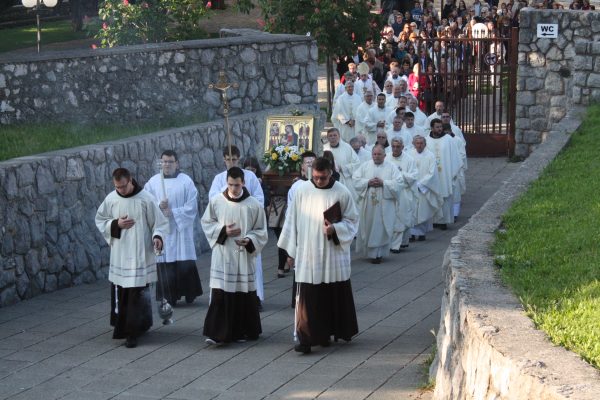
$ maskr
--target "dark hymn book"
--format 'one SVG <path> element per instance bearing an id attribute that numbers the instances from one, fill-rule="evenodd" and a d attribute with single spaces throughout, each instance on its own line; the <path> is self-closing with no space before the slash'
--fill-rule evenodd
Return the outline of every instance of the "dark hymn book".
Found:
<path id="1" fill-rule="evenodd" d="M 324 211 L 324 218 L 332 224 L 337 223 L 342 221 L 342 214 L 340 202 L 339 201 Z M 332 239 L 336 245 L 339 245 L 340 243 L 336 233 L 332 235 L 328 235 L 328 240 Z"/>

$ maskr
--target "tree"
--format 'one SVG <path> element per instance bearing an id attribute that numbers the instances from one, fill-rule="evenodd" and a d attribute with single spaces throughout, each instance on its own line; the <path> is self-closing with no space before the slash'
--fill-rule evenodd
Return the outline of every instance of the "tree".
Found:
<path id="1" fill-rule="evenodd" d="M 357 43 L 365 43 L 366 39 L 372 36 L 374 27 L 378 26 L 378 14 L 372 14 L 371 10 L 375 4 L 375 0 L 257 0 L 264 17 L 265 30 L 272 32 L 285 33 L 307 34 L 308 31 L 317 41 L 321 61 L 325 61 L 327 66 L 328 109 L 330 113 L 334 87 L 333 60 L 337 56 L 352 54 L 356 51 Z"/>

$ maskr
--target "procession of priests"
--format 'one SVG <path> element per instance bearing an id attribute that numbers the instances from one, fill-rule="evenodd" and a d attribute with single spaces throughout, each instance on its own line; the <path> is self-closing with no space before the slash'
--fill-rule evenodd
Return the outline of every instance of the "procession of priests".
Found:
<path id="1" fill-rule="evenodd" d="M 288 194 L 284 220 L 277 244 L 288 268 L 293 269 L 294 351 L 308 355 L 314 346 L 329 346 L 332 339 L 350 341 L 359 332 L 351 283 L 352 254 L 376 264 L 392 261 L 397 254 L 405 252 L 412 242 L 424 242 L 435 227 L 445 231 L 459 217 L 461 200 L 466 188 L 465 172 L 467 167 L 466 140 L 442 102 L 436 102 L 434 113 L 425 117 L 415 106 L 415 99 L 394 86 L 398 101 L 393 108 L 384 94 L 375 92 L 364 78 L 358 86 L 364 92 L 356 94 L 354 82 L 350 75 L 334 105 L 333 127 L 328 129 L 322 157 L 309 151 L 310 172 L 303 166 L 302 179 L 298 180 Z M 137 347 L 138 338 L 152 326 L 150 285 L 156 283 L 156 299 L 174 306 L 182 298 L 191 305 L 203 292 L 196 264 L 194 229 L 202 229 L 212 250 L 209 285 L 208 308 L 203 328 L 206 342 L 215 346 L 258 339 L 262 331 L 260 313 L 264 300 L 261 251 L 267 244 L 269 192 L 262 183 L 260 168 L 251 170 L 237 167 L 243 154 L 234 145 L 223 148 L 223 161 L 227 169 L 214 177 L 199 224 L 198 191 L 192 178 L 179 169 L 177 154 L 169 149 L 161 155 L 162 173 L 152 176 L 144 187 L 140 186 L 129 171 L 121 168 L 113 172 L 114 191 L 107 196 L 96 214 L 96 225 L 110 247 L 111 317 L 115 339 L 124 338 L 126 347 Z M 153 256 L 162 254 L 163 263 Z M 286 273 L 278 273 L 278 278 L 286 278 Z"/>

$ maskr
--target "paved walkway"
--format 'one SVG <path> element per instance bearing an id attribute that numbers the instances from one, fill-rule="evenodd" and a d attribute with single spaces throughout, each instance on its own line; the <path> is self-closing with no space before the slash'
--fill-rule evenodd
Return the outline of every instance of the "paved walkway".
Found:
<path id="1" fill-rule="evenodd" d="M 0 398 L 25 399 L 196 399 L 429 399 L 432 395 L 419 389 L 426 381 L 423 363 L 431 353 L 434 338 L 431 332 L 437 330 L 442 289 L 441 264 L 445 250 L 456 231 L 518 166 L 501 159 L 469 159 L 468 183 L 470 190 L 464 198 L 463 215 L 451 230 L 431 232 L 427 241 L 412 244 L 406 252 L 388 257 L 379 265 L 373 265 L 360 258 L 353 261 L 352 281 L 357 309 L 360 332 L 350 343 L 337 343 L 328 348 L 315 347 L 309 356 L 293 352 L 292 333 L 293 311 L 290 307 L 291 278 L 277 279 L 275 245 L 272 239 L 263 254 L 266 299 L 262 319 L 263 334 L 258 341 L 216 348 L 205 345 L 202 329 L 208 297 L 204 295 L 191 305 L 177 306 L 173 325 L 163 326 L 156 314 L 154 328 L 141 339 L 138 348 L 126 349 L 122 340 L 112 340 L 109 322 L 109 286 L 106 281 L 60 290 L 0 310 Z M 199 270 L 205 286 L 208 278 L 210 257 L 207 253 L 198 260 Z"/>

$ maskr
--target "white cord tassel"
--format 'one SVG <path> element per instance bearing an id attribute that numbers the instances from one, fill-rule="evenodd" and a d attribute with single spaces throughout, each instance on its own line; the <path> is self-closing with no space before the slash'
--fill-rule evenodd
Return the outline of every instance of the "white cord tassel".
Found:
<path id="1" fill-rule="evenodd" d="M 118 288 L 116 284 L 115 287 L 115 314 L 118 314 Z"/>
<path id="2" fill-rule="evenodd" d="M 296 283 L 297 287 L 296 295 L 295 297 L 294 318 L 294 327 L 293 338 L 294 342 L 298 342 L 297 329 L 297 317 L 300 294 L 300 283 Z"/>

